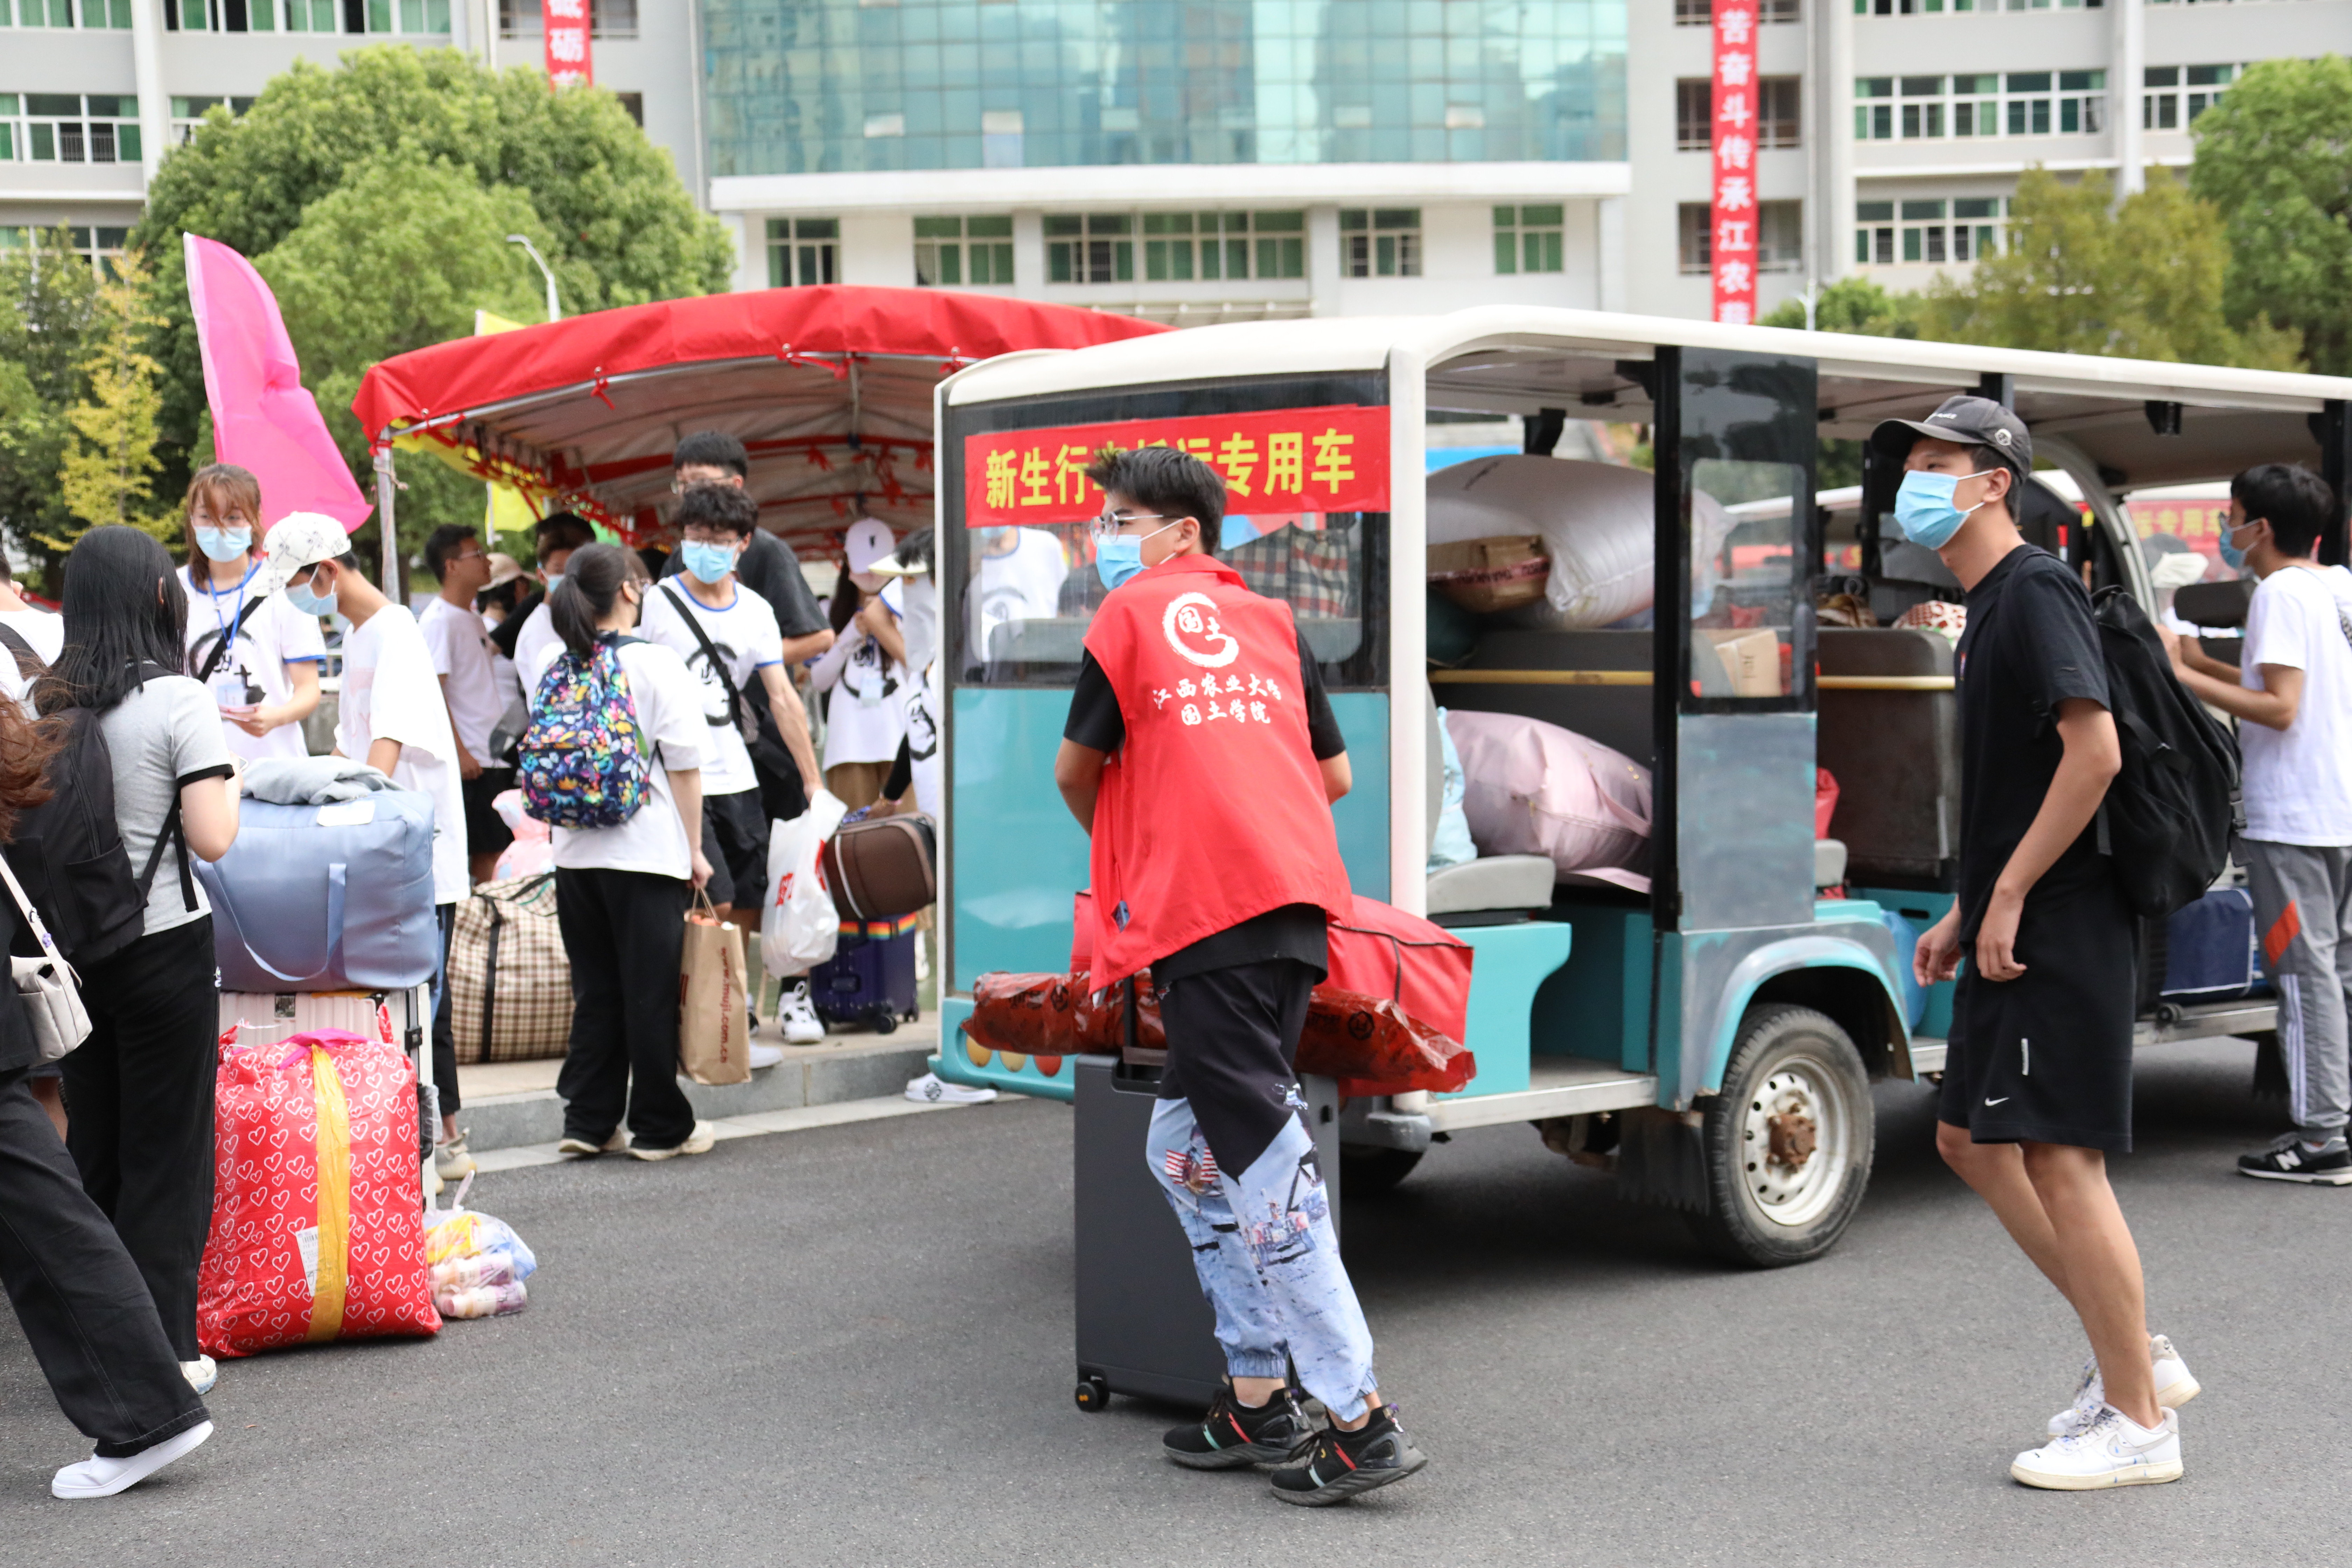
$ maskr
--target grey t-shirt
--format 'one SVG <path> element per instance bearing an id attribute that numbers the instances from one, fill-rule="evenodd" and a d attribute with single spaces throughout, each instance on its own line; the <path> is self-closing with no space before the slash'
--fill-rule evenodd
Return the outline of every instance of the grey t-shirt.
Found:
<path id="1" fill-rule="evenodd" d="M 134 874 L 143 869 L 181 786 L 202 779 L 230 774 L 234 769 L 215 702 L 204 687 L 184 676 L 154 676 L 100 719 L 110 756 L 118 826 Z M 189 909 L 182 885 L 179 847 L 167 844 L 158 864 L 148 899 L 142 933 L 151 934 L 187 923 L 210 911 L 201 884 L 194 885 L 195 909 Z"/>

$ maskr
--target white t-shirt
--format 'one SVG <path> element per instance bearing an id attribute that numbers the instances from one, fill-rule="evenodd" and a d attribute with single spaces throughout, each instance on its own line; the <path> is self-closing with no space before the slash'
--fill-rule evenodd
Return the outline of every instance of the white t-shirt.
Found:
<path id="1" fill-rule="evenodd" d="M 977 582 L 970 599 L 972 656 L 983 659 L 995 657 L 991 636 L 997 626 L 1031 619 L 1053 618 L 1058 614 L 1059 594 L 1069 570 L 1060 544 L 1052 533 L 1037 529 L 1017 529 L 1015 548 L 1003 556 L 988 554 L 983 542 L 974 551 L 978 570 Z"/>
<path id="2" fill-rule="evenodd" d="M 677 606 L 683 604 L 719 654 L 727 675 L 746 704 L 766 704 L 768 698 L 760 670 L 782 664 L 782 636 L 768 603 L 736 579 L 728 584 L 733 596 L 724 609 L 713 609 L 696 599 L 675 579 L 650 589 L 645 596 L 637 636 L 676 652 L 702 685 L 704 712 L 710 734 L 702 774 L 705 796 L 739 793 L 756 788 L 758 782 L 743 736 L 730 718 L 726 688 L 703 652 L 701 643 Z"/>
<path id="3" fill-rule="evenodd" d="M 446 677 L 446 692 L 457 736 L 478 762 L 488 762 L 490 733 L 499 721 L 505 708 L 493 663 L 493 647 L 479 616 L 472 610 L 457 606 L 437 595 L 425 603 L 416 619 L 437 677 Z"/>
<path id="4" fill-rule="evenodd" d="M 391 776 L 397 787 L 424 793 L 432 801 L 435 821 L 433 852 L 436 902 L 451 904 L 468 892 L 467 840 L 454 735 L 423 635 L 406 608 L 391 604 L 346 634 L 336 747 L 346 757 L 364 762 L 374 740 L 398 741 L 404 749 Z"/>
<path id="5" fill-rule="evenodd" d="M 216 706 L 242 705 L 250 700 L 250 688 L 258 688 L 263 704 L 280 704 L 292 697 L 293 686 L 288 665 L 321 662 L 326 653 L 320 620 L 299 610 L 282 592 L 272 594 L 238 626 L 239 618 L 257 596 L 253 592 L 259 563 L 255 562 L 236 585 L 220 590 L 198 581 L 185 565 L 179 574 L 189 602 L 184 644 L 189 676 L 196 675 L 228 632 L 236 631 L 236 639 L 207 683 Z M 284 724 L 257 738 L 223 719 L 221 722 L 229 750 L 247 760 L 306 756 L 307 748 L 299 723 Z"/>
<path id="6" fill-rule="evenodd" d="M 2292 667 L 2305 673 L 2295 720 L 2283 731 L 2242 720 L 2239 725 L 2248 838 L 2308 847 L 2352 845 L 2352 574 L 2338 566 L 2316 572 L 2289 565 L 2273 572 L 2258 584 L 2247 613 L 2241 686 L 2262 689 L 2261 665 Z"/>
<path id="7" fill-rule="evenodd" d="M 516 638 L 514 663 L 520 677 L 527 703 L 535 699 L 539 682 L 546 668 L 563 649 L 562 640 L 552 626 L 548 606 L 543 601 L 530 611 Z"/>
<path id="8" fill-rule="evenodd" d="M 28 607 L 17 610 L 0 611 L 0 624 L 17 634 L 46 664 L 54 664 L 63 649 L 64 633 L 62 616 Z M 13 654 L 0 649 L 0 694 L 23 702 L 32 684 L 22 676 Z"/>
<path id="9" fill-rule="evenodd" d="M 708 726 L 702 720 L 703 697 L 698 683 L 675 651 L 646 641 L 625 643 L 618 654 L 644 738 L 651 746 L 649 795 L 627 821 L 611 828 L 551 829 L 554 865 L 562 868 L 625 870 L 689 879 L 692 873 L 691 848 L 668 776 L 669 770 L 690 770 L 703 763 Z"/>
<path id="10" fill-rule="evenodd" d="M 827 703 L 824 764 L 888 763 L 894 759 L 906 731 L 903 705 L 907 671 L 902 664 L 887 658 L 879 643 L 855 619 L 812 670 L 814 689 L 831 693 Z M 892 596 L 887 589 L 881 596 L 887 605 Z"/>

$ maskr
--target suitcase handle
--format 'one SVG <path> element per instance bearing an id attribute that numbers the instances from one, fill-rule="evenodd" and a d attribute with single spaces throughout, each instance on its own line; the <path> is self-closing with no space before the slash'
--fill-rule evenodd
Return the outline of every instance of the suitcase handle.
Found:
<path id="1" fill-rule="evenodd" d="M 328 869 L 328 947 L 323 972 L 331 972 L 339 967 L 339 959 L 343 946 L 347 863 L 330 863 Z M 236 930 L 236 939 L 247 958 L 268 974 L 298 986 L 313 976 L 290 974 L 272 965 L 256 951 L 246 935 L 246 928 L 226 891 L 226 884 L 215 881 L 214 891 Z"/>

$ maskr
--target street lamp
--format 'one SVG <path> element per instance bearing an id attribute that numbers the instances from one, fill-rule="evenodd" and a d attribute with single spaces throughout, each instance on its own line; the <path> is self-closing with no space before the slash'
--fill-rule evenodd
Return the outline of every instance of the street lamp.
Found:
<path id="1" fill-rule="evenodd" d="M 555 279 L 549 265 L 528 237 L 520 234 L 507 236 L 507 242 L 520 245 L 538 267 L 545 279 L 547 319 L 551 323 L 561 319 Z"/>

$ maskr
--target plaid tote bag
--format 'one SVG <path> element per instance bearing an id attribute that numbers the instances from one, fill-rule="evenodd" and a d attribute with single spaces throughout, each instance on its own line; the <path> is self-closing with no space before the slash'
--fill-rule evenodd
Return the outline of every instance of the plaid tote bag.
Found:
<path id="1" fill-rule="evenodd" d="M 573 1005 L 569 965 L 559 926 L 554 874 L 547 872 L 481 885 L 459 907 L 456 918 L 448 967 L 453 1005 L 452 1025 L 457 1061 L 467 1064 L 556 1058 L 565 1055 Z"/>

